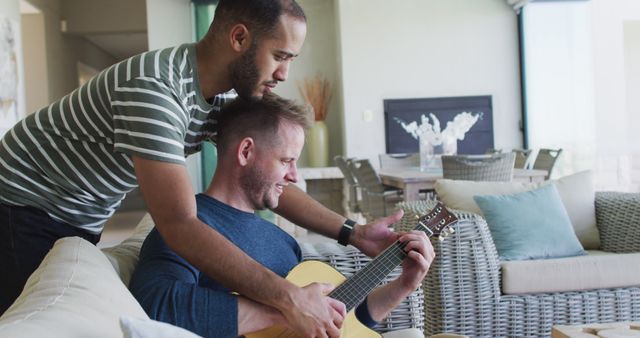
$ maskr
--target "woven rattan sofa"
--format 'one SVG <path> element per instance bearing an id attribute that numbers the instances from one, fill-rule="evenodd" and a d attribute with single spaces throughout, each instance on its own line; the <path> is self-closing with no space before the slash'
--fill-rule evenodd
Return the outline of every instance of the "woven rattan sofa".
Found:
<path id="1" fill-rule="evenodd" d="M 636 286 L 568 292 L 561 292 L 514 295 L 504 295 L 501 289 L 501 263 L 486 221 L 477 214 L 453 210 L 459 219 L 455 234 L 441 242 L 436 239 L 433 243 L 437 256 L 423 285 L 425 301 L 425 336 L 437 332 L 455 332 L 473 337 L 549 337 L 552 325 L 640 320 L 640 279 Z M 597 226 L 600 233 L 601 250 L 616 253 L 640 252 L 640 194 L 596 192 L 595 202 Z M 400 207 L 405 210 L 405 215 L 398 228 L 405 230 L 414 227 L 415 217 L 431 208 L 433 202 L 420 201 L 412 203 L 400 203 Z M 640 268 L 640 258 L 636 264 L 632 264 L 627 268 L 636 270 Z"/>

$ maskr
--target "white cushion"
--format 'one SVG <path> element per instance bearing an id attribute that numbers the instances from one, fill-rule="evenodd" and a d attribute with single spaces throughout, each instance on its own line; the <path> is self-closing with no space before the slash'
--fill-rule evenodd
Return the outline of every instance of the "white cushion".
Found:
<path id="1" fill-rule="evenodd" d="M 556 259 L 521 261 L 509 261 L 501 262 L 502 280 L 502 293 L 507 294 L 523 294 L 561 292 L 589 290 L 605 288 L 615 288 L 635 286 L 640 285 L 640 269 L 635 268 L 640 262 L 640 253 L 622 254 L 607 253 L 600 251 L 588 251 L 589 255 Z"/>
<path id="2" fill-rule="evenodd" d="M 0 318 L 0 336 L 4 338 L 21 337 L 47 337 L 51 338 L 88 337 L 121 337 L 122 333 L 118 320 L 122 314 L 140 318 L 149 318 L 144 311 L 122 282 L 110 262 L 96 246 L 78 237 L 69 237 L 58 240 L 38 268 L 28 280 L 22 293 L 14 303 Z"/>
<path id="3" fill-rule="evenodd" d="M 439 198 L 447 207 L 483 215 L 472 197 L 476 195 L 501 195 L 514 194 L 535 189 L 551 182 L 555 183 L 576 234 L 579 240 L 585 249 L 596 249 L 600 248 L 599 233 L 596 226 L 595 207 L 595 191 L 592 171 L 585 171 L 553 180 L 541 182 L 488 182 L 453 180 L 444 179 L 436 181 L 435 190 Z"/>
<path id="4" fill-rule="evenodd" d="M 127 316 L 120 317 L 120 324 L 125 338 L 199 338 L 202 337 L 187 330 L 170 324 L 149 319 L 143 319 Z"/>
<path id="5" fill-rule="evenodd" d="M 102 251 L 109 260 L 118 274 L 123 283 L 128 286 L 129 282 L 139 258 L 139 254 L 142 244 L 147 236 L 154 226 L 151 216 L 147 213 L 139 222 L 132 235 L 116 246 L 102 249 Z"/>

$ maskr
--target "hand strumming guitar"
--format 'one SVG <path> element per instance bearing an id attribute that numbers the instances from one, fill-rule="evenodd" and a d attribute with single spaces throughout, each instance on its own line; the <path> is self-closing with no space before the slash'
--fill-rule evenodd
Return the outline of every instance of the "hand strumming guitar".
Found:
<path id="1" fill-rule="evenodd" d="M 290 300 L 293 306 L 281 310 L 287 321 L 286 325 L 303 337 L 316 338 L 322 338 L 326 337 L 335 338 L 339 338 L 341 334 L 340 330 L 346 315 L 345 305 L 338 300 L 325 296 L 335 287 L 327 283 L 313 283 L 299 289 L 299 292 L 292 292 Z M 319 322 L 319 318 L 331 318 L 331 322 Z M 323 327 L 327 331 L 322 331 Z"/>

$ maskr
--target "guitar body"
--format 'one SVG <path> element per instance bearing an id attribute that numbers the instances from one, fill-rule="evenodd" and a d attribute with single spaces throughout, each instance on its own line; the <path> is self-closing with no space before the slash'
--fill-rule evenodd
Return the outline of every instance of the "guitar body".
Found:
<path id="1" fill-rule="evenodd" d="M 354 276 L 348 280 L 340 273 L 328 265 L 317 261 L 305 261 L 292 269 L 286 279 L 298 286 L 305 286 L 315 282 L 331 283 L 337 287 L 329 293 L 330 297 L 340 300 L 351 308 L 342 326 L 341 338 L 381 338 L 380 334 L 361 324 L 355 317 L 354 309 L 359 301 L 368 295 L 387 276 L 392 272 L 395 267 L 399 266 L 407 254 L 404 250 L 405 244 L 397 241 L 377 256 L 362 269 L 356 272 Z M 437 203 L 435 207 L 427 214 L 417 218 L 417 225 L 414 230 L 423 231 L 430 237 L 437 236 L 441 239 L 454 231 L 450 226 L 457 222 L 457 218 L 446 209 L 442 203 Z M 298 337 L 295 333 L 284 327 L 277 326 L 246 335 L 246 337 L 255 338 Z"/>
<path id="2" fill-rule="evenodd" d="M 317 261 L 306 261 L 299 264 L 290 271 L 286 279 L 294 284 L 298 286 L 305 286 L 314 282 L 330 283 L 337 286 L 347 280 L 342 274 L 327 264 Z M 381 338 L 380 334 L 370 329 L 362 324 L 356 319 L 354 309 L 347 314 L 343 324 L 341 338 Z M 295 334 L 288 329 L 283 327 L 276 326 L 271 328 L 244 335 L 248 338 L 264 338 L 287 337 L 295 337 Z"/>

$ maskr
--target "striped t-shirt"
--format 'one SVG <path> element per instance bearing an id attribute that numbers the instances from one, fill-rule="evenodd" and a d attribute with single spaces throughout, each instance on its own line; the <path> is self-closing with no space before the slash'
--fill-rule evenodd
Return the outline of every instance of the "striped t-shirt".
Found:
<path id="1" fill-rule="evenodd" d="M 7 132 L 0 142 L 0 201 L 7 204 L 36 207 L 47 212 L 53 219 L 82 228 L 92 233 L 101 233 L 105 221 L 116 211 L 125 195 L 137 186 L 131 155 L 159 161 L 184 164 L 186 156 L 200 150 L 204 140 L 215 141 L 216 131 L 215 115 L 226 100 L 236 97 L 234 91 L 216 96 L 212 103 L 207 102 L 203 96 L 198 82 L 195 44 L 186 44 L 177 47 L 147 52 L 120 62 L 103 71 L 84 85 L 58 101 L 26 117 Z"/>

